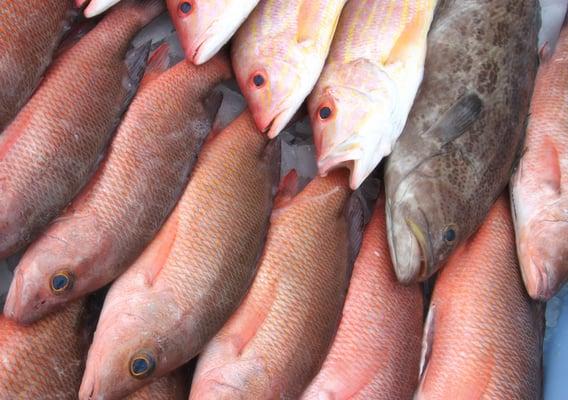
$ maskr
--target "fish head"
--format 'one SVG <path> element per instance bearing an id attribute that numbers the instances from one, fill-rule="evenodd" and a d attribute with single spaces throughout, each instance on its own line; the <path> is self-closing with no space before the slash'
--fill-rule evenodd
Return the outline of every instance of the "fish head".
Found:
<path id="1" fill-rule="evenodd" d="M 250 49 L 241 44 L 241 47 L 234 49 L 232 58 L 236 76 L 239 85 L 255 121 L 257 128 L 262 132 L 267 134 L 269 138 L 274 138 L 284 129 L 296 113 L 314 85 L 307 82 L 307 74 L 302 73 L 303 67 L 301 59 L 296 62 L 294 50 L 275 50 L 271 51 Z"/>
<path id="2" fill-rule="evenodd" d="M 43 236 L 30 246 L 20 261 L 14 272 L 14 278 L 10 287 L 4 308 L 5 315 L 9 318 L 23 324 L 30 324 L 42 318 L 66 304 L 85 295 L 103 286 L 111 280 L 108 274 L 97 270 L 96 265 L 101 253 L 111 250 L 113 245 L 99 235 L 101 231 L 96 229 L 92 219 L 76 219 L 76 224 L 60 224 L 56 221 L 53 226 L 54 230 Z M 90 229 L 83 229 L 83 224 L 87 224 Z M 73 236 L 78 240 L 71 240 Z"/>
<path id="3" fill-rule="evenodd" d="M 231 23 L 230 18 L 234 15 L 226 10 L 228 1 L 224 0 L 167 0 L 167 6 L 171 17 L 187 59 L 197 65 L 203 64 L 215 55 L 226 42 L 227 38 L 232 35 L 234 28 Z"/>
<path id="4" fill-rule="evenodd" d="M 398 280 L 406 284 L 427 279 L 436 272 L 454 250 L 469 233 L 460 221 L 465 219 L 458 214 L 465 209 L 465 205 L 459 204 L 460 198 L 459 193 L 455 193 L 455 188 L 446 182 L 424 175 L 424 171 L 413 171 L 401 182 L 394 195 L 388 199 L 386 209 L 388 228 L 388 236 L 392 261 Z"/>
<path id="5" fill-rule="evenodd" d="M 516 222 L 518 235 L 517 239 L 519 259 L 524 282 L 530 296 L 535 299 L 546 301 L 555 295 L 568 279 L 568 248 L 565 243 L 568 236 L 568 202 L 557 201 L 553 203 L 540 204 L 536 214 L 520 223 Z"/>
<path id="6" fill-rule="evenodd" d="M 330 170 L 341 167 L 347 167 L 351 172 L 350 187 L 355 190 L 375 168 L 384 156 L 389 154 L 401 128 L 396 108 L 396 87 L 388 75 L 381 71 L 359 62 L 346 68 L 327 67 L 322 78 L 309 98 L 308 108 L 312 126 L 320 176 L 325 176 Z M 354 76 L 365 77 L 363 81 L 352 82 Z M 374 79 L 367 79 L 370 75 Z"/>
<path id="7" fill-rule="evenodd" d="M 112 398 L 123 398 L 160 376 L 168 372 L 165 366 L 165 360 L 162 356 L 163 350 L 155 334 L 157 325 L 162 320 L 158 310 L 162 310 L 159 297 L 155 299 L 140 292 L 131 292 L 123 286 L 119 285 L 123 295 L 125 291 L 130 293 L 126 296 L 114 296 L 114 286 L 108 293 L 88 356 L 85 371 L 79 393 L 79 399 L 84 400 L 94 400 Z"/>

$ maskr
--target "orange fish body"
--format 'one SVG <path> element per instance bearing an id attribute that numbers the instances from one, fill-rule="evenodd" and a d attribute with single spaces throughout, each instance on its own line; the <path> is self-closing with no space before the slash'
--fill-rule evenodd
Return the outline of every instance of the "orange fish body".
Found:
<path id="1" fill-rule="evenodd" d="M 0 48 L 1 57 L 0 62 L 0 132 L 11 121 L 33 92 L 50 62 L 60 40 L 73 14 L 73 0 L 0 0 L 0 30 L 2 37 Z"/>
<path id="2" fill-rule="evenodd" d="M 350 273 L 349 228 L 344 213 L 350 194 L 347 171 L 336 171 L 325 178 L 316 178 L 303 191 L 291 198 L 289 193 L 281 193 L 277 199 L 265 248 L 255 280 L 243 303 L 219 333 L 209 344 L 201 355 L 193 382 L 189 399 L 248 399 L 297 398 L 318 371 L 333 339 L 339 320 Z"/>
<path id="3" fill-rule="evenodd" d="M 132 52 L 131 69 L 125 62 L 125 56 L 131 39 L 139 29 L 156 16 L 162 9 L 162 4 L 157 0 L 145 0 L 141 2 L 128 1 L 111 13 L 76 44 L 57 58 L 34 95 L 0 137 L 0 202 L 4 205 L 0 211 L 0 258 L 6 257 L 22 248 L 54 217 L 71 201 L 92 174 L 119 119 L 135 90 L 145 64 L 144 51 Z"/>
<path id="4" fill-rule="evenodd" d="M 126 397 L 124 400 L 187 400 L 189 389 L 187 382 L 188 378 L 182 368 L 171 373 L 156 380 L 150 384 L 140 389 L 134 393 Z"/>
<path id="5" fill-rule="evenodd" d="M 477 233 L 455 254 L 451 257 L 447 265 L 441 272 L 435 285 L 424 336 L 421 381 L 415 399 L 541 399 L 543 318 L 539 305 L 529 298 L 523 286 L 515 250 L 513 225 L 506 197 L 502 195 L 490 212 L 485 222 Z"/>
<path id="6" fill-rule="evenodd" d="M 568 96 L 568 26 L 565 25 L 553 54 L 546 56 L 539 68 L 531 107 L 524 153 L 516 172 L 511 181 L 511 194 L 514 212 L 518 254 L 524 281 L 528 292 L 534 299 L 549 300 L 568 280 L 568 247 L 565 242 L 568 237 L 568 110 L 566 103 Z"/>
<path id="7" fill-rule="evenodd" d="M 377 203 L 373 216 L 365 230 L 360 252 L 355 264 L 338 331 L 330 351 L 319 373 L 302 396 L 302 400 L 334 399 L 338 400 L 357 399 L 411 399 L 418 382 L 418 377 L 422 331 L 423 311 L 422 293 L 418 285 L 404 286 L 398 283 L 391 264 L 386 234 L 386 224 L 384 210 L 384 198 L 382 197 Z"/>
<path id="8" fill-rule="evenodd" d="M 244 297 L 256 270 L 257 261 L 264 243 L 272 202 L 274 188 L 279 176 L 279 147 L 258 132 L 248 110 L 219 134 L 208 139 L 200 155 L 190 181 L 181 199 L 159 234 L 133 265 L 112 286 L 107 296 L 90 351 L 79 397 L 83 400 L 94 398 L 119 399 L 184 364 L 197 355 L 210 338 L 220 329 Z"/>
<path id="9" fill-rule="evenodd" d="M 5 307 L 5 314 L 20 322 L 29 323 L 67 302 L 100 288 L 116 278 L 141 253 L 145 246 L 155 235 L 181 195 L 202 144 L 214 124 L 205 104 L 215 85 L 231 76 L 228 59 L 220 56 L 206 65 L 198 67 L 182 62 L 164 72 L 154 70 L 152 65 L 113 140 L 105 160 L 94 178 L 62 216 L 54 221 L 47 230 L 27 251 L 14 274 L 22 278 L 15 280 Z M 64 273 L 72 282 L 62 290 L 54 291 L 52 282 Z"/>
<path id="10" fill-rule="evenodd" d="M 20 326 L 0 315 L 0 390 L 0 399 L 53 399 L 72 400 L 76 398 L 80 383 L 88 344 L 88 337 L 84 330 L 85 305 L 83 300 L 71 304 L 63 310 L 31 326 Z"/>

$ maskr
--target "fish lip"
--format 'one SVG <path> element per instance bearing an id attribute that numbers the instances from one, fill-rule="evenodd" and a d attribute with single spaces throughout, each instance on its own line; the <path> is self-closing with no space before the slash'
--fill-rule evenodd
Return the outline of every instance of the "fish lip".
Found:
<path id="1" fill-rule="evenodd" d="M 276 113 L 271 119 L 269 123 L 264 126 L 264 128 L 260 129 L 262 133 L 267 135 L 271 139 L 275 138 L 278 134 L 286 128 L 288 122 L 284 123 L 281 122 L 282 117 L 286 115 L 290 110 L 286 108 L 283 108 L 282 111 Z"/>
<path id="2" fill-rule="evenodd" d="M 431 268 L 434 263 L 433 256 L 433 248 L 431 240 L 427 230 L 423 229 L 422 225 L 407 217 L 405 218 L 405 222 L 413 239 L 418 245 L 420 252 L 420 259 L 409 267 L 410 273 L 401 276 L 399 280 L 404 283 L 411 283 L 417 280 L 422 281 L 428 278 L 431 274 Z"/>
<path id="3" fill-rule="evenodd" d="M 552 280 L 551 271 L 548 265 L 544 262 L 538 262 L 531 255 L 529 271 L 525 271 L 521 268 L 523 272 L 523 277 L 526 283 L 527 292 L 531 298 L 540 301 L 547 301 L 555 294 L 555 289 Z"/>
<path id="4" fill-rule="evenodd" d="M 214 45 L 217 42 L 214 34 L 209 34 L 210 30 L 214 30 L 217 21 L 212 21 L 212 22 L 202 35 L 195 41 L 198 44 L 195 46 L 190 46 L 194 49 L 188 48 L 186 52 L 186 56 L 196 65 L 201 65 L 208 61 L 224 46 L 220 44 L 209 46 L 212 41 Z"/>

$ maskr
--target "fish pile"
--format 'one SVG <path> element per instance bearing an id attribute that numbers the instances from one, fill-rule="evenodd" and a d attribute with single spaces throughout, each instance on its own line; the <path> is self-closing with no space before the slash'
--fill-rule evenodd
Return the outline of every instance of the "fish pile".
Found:
<path id="1" fill-rule="evenodd" d="M 547 27 L 545 44 L 537 45 L 542 13 L 537 0 L 0 0 L 0 205 L 0 259 L 18 260 L 0 318 L 0 399 L 159 400 L 196 399 L 540 399 L 543 392 L 544 303 L 561 291 L 568 279 L 568 108 L 568 21 Z M 168 12 L 166 36 L 157 38 L 144 32 Z M 299 165 L 297 158 L 313 142 L 310 167 Z"/>

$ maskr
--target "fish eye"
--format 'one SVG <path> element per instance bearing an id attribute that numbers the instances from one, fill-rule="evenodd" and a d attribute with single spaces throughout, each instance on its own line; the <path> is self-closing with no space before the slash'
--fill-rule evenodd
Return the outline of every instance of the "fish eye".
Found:
<path id="1" fill-rule="evenodd" d="M 261 88 L 265 84 L 266 80 L 262 73 L 257 73 L 253 75 L 252 80 L 253 85 L 257 88 Z"/>
<path id="2" fill-rule="evenodd" d="M 455 229 L 452 227 L 448 227 L 444 232 L 443 236 L 445 241 L 448 243 L 451 243 L 455 241 L 457 237 L 457 235 Z"/>
<path id="3" fill-rule="evenodd" d="M 184 15 L 188 15 L 192 12 L 194 8 L 192 2 L 188 1 L 184 1 L 179 4 L 179 9 L 180 13 Z"/>
<path id="4" fill-rule="evenodd" d="M 50 284 L 51 289 L 54 294 L 60 294 L 66 291 L 72 287 L 73 280 L 70 272 L 66 271 L 61 271 L 54 274 L 51 279 Z"/>
<path id="5" fill-rule="evenodd" d="M 148 377 L 153 371 L 155 367 L 155 360 L 150 354 L 146 353 L 140 353 L 133 357 L 130 363 L 130 373 L 134 378 L 142 379 Z"/>
<path id="6" fill-rule="evenodd" d="M 322 106 L 319 110 L 318 114 L 319 114 L 320 119 L 325 120 L 331 117 L 332 113 L 332 109 L 330 107 L 326 106 Z"/>

